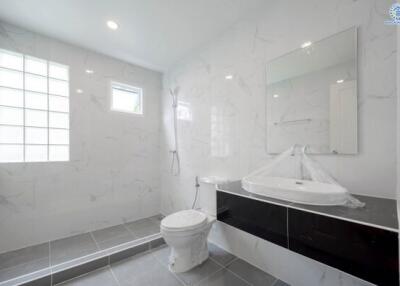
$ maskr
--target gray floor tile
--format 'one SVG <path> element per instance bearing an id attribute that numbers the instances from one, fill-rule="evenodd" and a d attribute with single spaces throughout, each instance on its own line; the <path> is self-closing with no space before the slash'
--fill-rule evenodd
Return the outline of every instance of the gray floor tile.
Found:
<path id="1" fill-rule="evenodd" d="M 177 273 L 178 278 L 179 278 L 187 285 L 194 285 L 200 281 L 201 280 L 213 274 L 222 269 L 222 267 L 221 266 L 210 259 L 208 259 L 202 264 L 186 272 L 182 273 Z"/>
<path id="2" fill-rule="evenodd" d="M 20 275 L 16 276 L 11 279 L 6 281 L 0 282 L 0 285 L 5 286 L 16 286 L 14 285 L 35 286 L 39 285 L 42 286 L 50 286 L 51 278 L 51 269 L 50 267 L 46 267 L 46 268 L 20 276 Z"/>
<path id="3" fill-rule="evenodd" d="M 51 276 L 50 274 L 48 275 L 40 278 L 34 279 L 28 282 L 24 282 L 20 284 L 13 284 L 15 285 L 32 286 L 51 286 Z"/>
<path id="4" fill-rule="evenodd" d="M 270 275 L 255 267 L 241 259 L 237 259 L 226 267 L 231 271 L 254 286 L 273 286 L 277 279 Z"/>
<path id="5" fill-rule="evenodd" d="M 163 220 L 164 216 L 160 214 L 156 215 L 149 218 L 151 219 L 157 223 L 159 223 L 160 225 L 162 218 Z"/>
<path id="6" fill-rule="evenodd" d="M 290 285 L 280 280 L 279 280 L 275 282 L 276 283 L 272 285 L 274 286 L 290 286 Z"/>
<path id="7" fill-rule="evenodd" d="M 159 237 L 161 238 L 155 239 L 150 241 L 150 249 L 154 249 L 166 244 L 166 243 L 163 237 Z"/>
<path id="8" fill-rule="evenodd" d="M 0 255 L 0 281 L 8 280 L 13 278 L 49 267 L 49 244 L 47 243 L 29 247 L 5 253 Z"/>
<path id="9" fill-rule="evenodd" d="M 121 250 L 121 249 L 114 253 L 110 254 L 109 259 L 109 263 L 115 263 L 125 259 L 129 258 L 138 254 L 141 253 L 145 252 L 149 250 L 149 243 L 143 243 Z"/>
<path id="10" fill-rule="evenodd" d="M 116 286 L 118 285 L 111 272 L 108 266 L 107 268 L 103 268 L 89 273 L 87 275 L 81 276 L 71 280 L 56 285 L 69 286 Z"/>
<path id="11" fill-rule="evenodd" d="M 170 249 L 171 248 L 166 245 L 163 245 L 151 251 L 152 255 L 154 255 L 156 259 L 166 267 L 168 267 L 169 261 Z"/>
<path id="12" fill-rule="evenodd" d="M 90 234 L 91 233 L 87 233 L 53 241 L 50 243 L 51 263 L 52 265 L 56 265 L 70 260 L 90 254 L 95 253 L 98 249 L 95 243 Z"/>
<path id="13" fill-rule="evenodd" d="M 208 243 L 209 253 L 210 251 L 210 257 L 215 261 L 223 266 L 226 266 L 236 259 L 236 256 L 226 251 L 212 243 Z"/>
<path id="14" fill-rule="evenodd" d="M 124 225 L 116 225 L 118 226 L 114 226 L 92 232 L 92 234 L 97 244 L 99 245 L 100 249 L 107 249 L 114 246 L 118 245 L 134 240 L 135 238 L 126 228 Z"/>
<path id="15" fill-rule="evenodd" d="M 126 227 L 133 233 L 136 238 L 140 238 L 155 234 L 160 232 L 160 224 L 156 217 L 152 217 L 150 218 L 142 219 L 140 220 L 125 224 Z"/>
<path id="16" fill-rule="evenodd" d="M 127 236 L 123 236 L 115 237 L 112 239 L 100 242 L 97 242 L 97 239 L 96 242 L 97 244 L 101 250 L 105 250 L 113 247 L 118 246 L 125 243 L 135 240 L 135 238 L 131 235 Z"/>
<path id="17" fill-rule="evenodd" d="M 144 285 L 149 286 L 157 286 L 161 285 L 166 286 L 182 286 L 178 279 L 156 260 L 154 256 L 150 254 L 150 251 L 142 254 L 139 254 L 133 257 L 111 265 L 111 268 L 116 278 L 121 286 L 140 286 Z"/>
<path id="18" fill-rule="evenodd" d="M 108 266 L 108 257 L 103 257 L 93 260 L 75 264 L 76 265 L 65 267 L 66 268 L 56 269 L 59 267 L 52 267 L 52 282 L 55 284 L 63 282 L 86 274 L 96 270 Z M 65 266 L 65 263 L 60 265 Z"/>
<path id="19" fill-rule="evenodd" d="M 247 286 L 252 285 L 247 283 L 230 272 L 225 269 L 223 269 L 204 279 L 199 282 L 200 283 L 195 286 Z"/>

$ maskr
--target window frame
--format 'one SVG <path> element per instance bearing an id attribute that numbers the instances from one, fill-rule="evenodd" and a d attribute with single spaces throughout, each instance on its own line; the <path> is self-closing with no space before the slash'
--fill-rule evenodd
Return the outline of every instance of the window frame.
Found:
<path id="1" fill-rule="evenodd" d="M 70 103 L 70 68 L 68 65 L 46 59 L 41 58 L 27 54 L 4 49 L 0 48 L 0 53 L 9 54 L 13 54 L 22 58 L 22 70 L 10 67 L 0 67 L 2 70 L 18 72 L 22 74 L 22 88 L 11 87 L 2 85 L 1 88 L 22 92 L 22 106 L 13 106 L 5 104 L 0 105 L 3 108 L 9 108 L 21 110 L 23 115 L 21 125 L 17 124 L 0 123 L 0 126 L 7 127 L 15 127 L 22 128 L 22 138 L 21 143 L 8 143 L 1 142 L 0 146 L 22 146 L 22 158 L 18 161 L 0 161 L 0 164 L 21 163 L 40 163 L 71 162 L 71 150 L 70 146 L 71 125 L 70 116 L 71 112 Z M 26 121 L 27 111 L 33 111 L 46 112 L 46 126 L 38 126 L 28 125 Z M 46 92 L 36 91 L 26 88 L 26 75 L 46 79 Z M 29 160 L 26 153 L 28 148 L 34 146 L 45 146 L 47 150 L 46 159 L 38 159 Z M 46 130 L 46 142 L 36 143 L 28 143 L 28 138 L 27 133 L 29 129 Z M 27 96 L 30 94 L 42 95 L 46 96 L 46 108 L 32 107 L 27 107 Z M 50 134 L 52 130 L 63 130 L 68 132 L 68 139 L 66 143 L 50 143 Z M 51 127 L 50 122 L 51 114 L 63 114 L 68 116 L 68 126 L 64 127 Z M 26 64 L 27 60 L 31 60 L 45 63 L 46 67 L 46 73 L 44 74 L 27 71 Z M 68 157 L 64 160 L 51 160 L 51 147 L 67 147 L 68 151 Z M 50 80 L 67 83 L 67 91 L 66 95 L 56 94 L 50 92 Z M 53 97 L 60 97 L 67 101 L 68 105 L 68 111 L 52 110 L 50 106 L 50 102 Z M 60 66 L 66 70 L 67 79 L 56 77 L 50 75 L 50 66 Z"/>
<path id="2" fill-rule="evenodd" d="M 143 117 L 145 114 L 144 93 L 144 88 L 140 87 L 136 85 L 128 84 L 113 80 L 111 80 L 110 83 L 109 93 L 110 95 L 110 111 L 115 112 L 132 115 L 135 116 L 139 117 Z M 140 103 L 141 109 L 141 113 L 138 113 L 134 111 L 125 110 L 116 108 L 113 108 L 113 103 L 114 93 L 113 95 L 114 86 L 118 86 L 123 88 L 121 88 L 122 91 L 125 87 L 127 91 L 135 91 L 135 90 L 139 91 L 140 99 L 141 105 Z"/>

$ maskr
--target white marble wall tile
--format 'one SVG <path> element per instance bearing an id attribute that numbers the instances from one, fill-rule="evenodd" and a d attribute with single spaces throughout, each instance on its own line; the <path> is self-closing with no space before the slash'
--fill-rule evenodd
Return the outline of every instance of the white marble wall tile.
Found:
<path id="1" fill-rule="evenodd" d="M 157 214 L 160 208 L 159 159 L 159 147 L 161 74 L 153 71 L 129 64 L 58 41 L 0 22 L 0 48 L 7 49 L 66 64 L 70 67 L 70 162 L 54 163 L 0 164 L 0 253 L 6 251 L 104 227 Z M 144 88 L 144 118 L 110 111 L 110 79 Z M 87 75 L 86 69 L 93 69 L 95 74 Z M 74 91 L 79 87 L 84 93 L 78 94 Z"/>
<path id="2" fill-rule="evenodd" d="M 314 0 L 296 1 L 284 0 L 271 3 L 268 9 L 257 19 L 237 23 L 217 39 L 201 47 L 177 63 L 163 77 L 164 90 L 162 99 L 161 176 L 162 212 L 166 214 L 190 207 L 194 197 L 194 177 L 212 175 L 225 176 L 231 179 L 238 179 L 266 163 L 273 157 L 266 152 L 266 145 L 269 139 L 266 135 L 266 64 L 270 60 L 297 48 L 306 40 L 315 41 L 354 26 L 358 26 L 359 66 L 359 154 L 346 156 L 320 155 L 315 157 L 340 183 L 354 193 L 390 198 L 396 198 L 396 31 L 395 27 L 384 25 L 392 0 L 326 1 Z M 266 243 L 237 231 L 224 228 L 220 232 L 218 243 L 225 246 L 235 254 L 294 285 L 368 285 L 340 272 L 298 255 L 290 254 L 277 246 L 263 246 L 262 251 L 254 251 L 252 246 Z M 173 138 L 171 100 L 168 89 L 180 87 L 179 99 L 190 104 L 192 111 L 192 121 L 178 122 L 179 146 L 182 170 L 180 176 L 172 176 L 169 170 L 171 159 L 169 152 Z M 228 152 L 218 157 L 212 150 L 213 144 L 212 113 L 221 114 L 221 120 L 226 127 L 217 138 L 217 142 L 226 144 Z M 224 79 L 227 74 L 233 75 L 232 81 Z"/>

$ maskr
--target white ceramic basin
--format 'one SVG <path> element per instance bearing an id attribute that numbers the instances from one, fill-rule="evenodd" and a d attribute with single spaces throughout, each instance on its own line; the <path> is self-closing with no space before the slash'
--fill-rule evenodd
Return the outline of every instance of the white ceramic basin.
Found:
<path id="1" fill-rule="evenodd" d="M 313 205 L 322 205 L 326 206 L 337 205 L 345 205 L 348 199 L 348 191 L 344 188 L 338 185 L 317 182 L 305 180 L 298 180 L 289 178 L 277 177 L 273 177 L 251 176 L 253 177 L 248 177 L 242 180 L 242 187 L 249 192 L 263 196 L 298 203 Z"/>

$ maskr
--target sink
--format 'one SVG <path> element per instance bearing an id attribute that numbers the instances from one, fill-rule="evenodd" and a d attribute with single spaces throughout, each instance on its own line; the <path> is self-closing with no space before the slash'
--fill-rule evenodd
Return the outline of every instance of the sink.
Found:
<path id="1" fill-rule="evenodd" d="M 307 180 L 301 180 L 289 178 L 279 177 L 253 176 L 242 179 L 242 187 L 248 192 L 267 197 L 303 204 L 328 206 L 339 205 L 344 205 L 348 201 L 349 195 L 347 190 L 339 185 L 318 182 Z"/>

